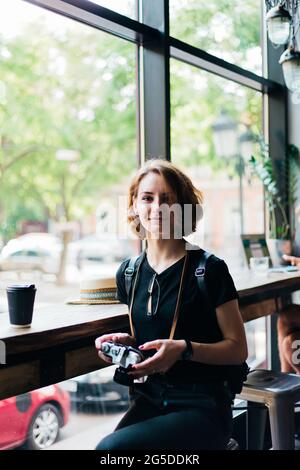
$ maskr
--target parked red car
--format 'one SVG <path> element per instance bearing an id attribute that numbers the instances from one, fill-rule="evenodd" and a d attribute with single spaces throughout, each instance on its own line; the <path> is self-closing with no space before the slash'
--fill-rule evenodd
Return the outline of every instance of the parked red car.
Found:
<path id="1" fill-rule="evenodd" d="M 60 428 L 68 422 L 70 410 L 70 400 L 68 392 L 64 391 L 57 385 L 52 385 L 34 391 L 0 401 L 0 450 L 9 449 L 25 444 L 28 449 L 38 450 L 50 447 L 57 439 L 59 435 Z"/>

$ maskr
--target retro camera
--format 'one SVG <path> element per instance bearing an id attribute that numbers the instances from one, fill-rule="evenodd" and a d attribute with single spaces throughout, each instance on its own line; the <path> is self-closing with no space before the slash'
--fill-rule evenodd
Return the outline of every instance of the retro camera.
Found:
<path id="1" fill-rule="evenodd" d="M 128 374 L 132 366 L 133 365 L 142 362 L 145 358 L 143 354 L 139 350 L 132 347 L 110 341 L 108 341 L 101 344 L 101 351 L 107 356 L 111 358 L 113 363 L 121 365 L 115 370 L 114 379 L 117 383 L 129 386 L 133 384 L 134 378 Z"/>

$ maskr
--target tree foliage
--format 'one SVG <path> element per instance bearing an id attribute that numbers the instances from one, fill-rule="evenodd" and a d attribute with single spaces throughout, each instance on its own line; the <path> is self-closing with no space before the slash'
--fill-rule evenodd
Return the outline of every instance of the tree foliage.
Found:
<path id="1" fill-rule="evenodd" d="M 222 110 L 226 110 L 229 115 L 240 125 L 240 132 L 244 131 L 245 125 L 250 126 L 253 133 L 261 133 L 262 113 L 262 97 L 260 93 L 191 66 L 172 59 L 171 63 L 172 145 L 172 159 L 177 163 L 187 166 L 209 164 L 215 172 L 226 169 L 233 177 L 235 173 L 235 161 L 228 168 L 227 163 L 217 158 L 213 144 L 212 125 Z M 249 69 L 253 72 L 261 73 L 260 26 L 260 2 L 256 0 L 250 0 L 246 2 L 240 2 L 236 0 L 223 0 L 208 2 L 196 0 L 174 0 L 171 4 L 171 35 L 200 48 L 210 53 L 242 67 Z"/>
<path id="2" fill-rule="evenodd" d="M 1 38 L 1 68 L 6 90 L 5 99 L 0 112 L 0 130 L 1 148 L 0 153 L 1 203 L 6 215 L 16 210 L 21 199 L 25 207 L 35 206 L 36 215 L 42 212 L 55 220 L 78 220 L 93 205 L 100 191 L 132 170 L 136 160 L 135 135 L 135 50 L 133 46 L 87 27 L 79 25 L 54 32 L 42 15 L 40 21 L 31 23 L 13 38 Z M 79 159 L 73 162 L 57 160 L 57 152 L 62 149 L 72 149 L 78 153 Z"/>
<path id="3" fill-rule="evenodd" d="M 11 36 L 0 35 L 0 55 L 1 79 L 5 86 L 5 99 L 0 103 L 0 233 L 7 238 L 16 234 L 18 221 L 25 217 L 40 220 L 54 219 L 58 221 L 79 220 L 96 206 L 101 192 L 131 172 L 136 165 L 136 131 L 135 46 L 122 40 L 67 19 L 60 20 L 55 27 L 47 19 L 52 13 L 42 12 Z M 221 108 L 226 108 L 235 117 L 246 116 L 252 126 L 260 126 L 261 98 L 259 94 L 172 60 L 171 75 L 172 117 L 172 156 L 175 162 L 186 164 L 209 164 L 218 170 L 221 166 L 215 157 L 211 133 L 211 125 Z M 242 66 L 248 66 L 251 54 L 259 46 L 259 8 L 256 0 L 245 2 L 222 0 L 210 2 L 191 0 L 171 1 L 171 34 L 215 54 L 225 51 L 224 57 Z M 59 149 L 71 149 L 78 152 L 78 160 L 71 162 L 57 160 L 56 156 Z"/>

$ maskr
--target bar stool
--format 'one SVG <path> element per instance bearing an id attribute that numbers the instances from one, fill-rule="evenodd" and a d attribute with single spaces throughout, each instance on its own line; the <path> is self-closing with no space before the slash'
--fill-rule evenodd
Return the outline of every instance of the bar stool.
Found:
<path id="1" fill-rule="evenodd" d="M 287 450 L 294 449 L 295 444 L 294 439 L 295 430 L 294 413 L 294 407 L 296 402 L 300 400 L 300 376 L 295 374 L 276 372 L 269 370 L 258 369 L 250 372 L 241 392 L 237 397 L 241 399 L 257 403 L 261 403 L 268 407 L 271 432 L 272 446 L 273 450 Z"/>

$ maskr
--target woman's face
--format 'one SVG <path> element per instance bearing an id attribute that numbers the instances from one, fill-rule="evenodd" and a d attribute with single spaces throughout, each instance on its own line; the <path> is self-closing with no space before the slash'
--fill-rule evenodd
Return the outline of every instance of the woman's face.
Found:
<path id="1" fill-rule="evenodd" d="M 140 182 L 137 196 L 133 203 L 134 212 L 139 215 L 140 222 L 146 231 L 146 236 L 153 238 L 170 238 L 173 232 L 174 226 L 174 212 L 169 210 L 170 206 L 176 205 L 177 199 L 173 190 L 162 176 L 153 172 L 149 172 Z"/>

